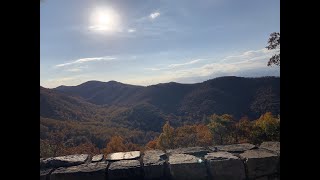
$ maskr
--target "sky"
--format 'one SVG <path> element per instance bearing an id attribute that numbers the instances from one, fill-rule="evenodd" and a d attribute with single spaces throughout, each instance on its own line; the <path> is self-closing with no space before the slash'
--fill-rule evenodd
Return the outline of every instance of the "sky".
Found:
<path id="1" fill-rule="evenodd" d="M 267 66 L 268 59 L 276 52 L 266 49 L 268 38 L 272 32 L 280 32 L 280 0 L 274 0 L 124 0 L 44 0 L 40 5 L 40 86 L 52 88 L 62 85 L 74 86 L 90 80 L 107 81 L 114 80 L 122 83 L 147 86 L 154 84 L 170 82 L 189 83 L 195 83 L 222 76 L 237 76 L 248 77 L 271 76 L 280 76 L 280 68 L 276 66 L 271 67 Z"/>

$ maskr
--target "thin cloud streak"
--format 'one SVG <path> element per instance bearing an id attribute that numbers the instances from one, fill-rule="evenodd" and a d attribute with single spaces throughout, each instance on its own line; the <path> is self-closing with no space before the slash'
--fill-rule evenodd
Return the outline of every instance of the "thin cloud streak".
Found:
<path id="1" fill-rule="evenodd" d="M 167 70 L 183 66 L 192 65 L 190 64 L 195 64 L 205 59 L 194 59 L 196 60 L 192 60 L 190 61 L 185 63 L 175 64 L 171 64 L 164 68 L 145 68 L 145 70 L 157 71 L 160 70 Z"/>
<path id="2" fill-rule="evenodd" d="M 197 63 L 203 59 L 195 59 L 197 60 L 193 60 L 189 62 L 178 64 L 172 64 L 167 67 L 173 67 L 171 68 L 182 66 L 193 64 Z"/>
<path id="3" fill-rule="evenodd" d="M 114 57 L 107 56 L 103 57 L 99 57 L 87 58 L 82 58 L 71 62 L 59 64 L 57 65 L 54 66 L 56 67 L 63 67 L 71 65 L 84 63 L 96 61 L 111 61 L 117 59 Z"/>

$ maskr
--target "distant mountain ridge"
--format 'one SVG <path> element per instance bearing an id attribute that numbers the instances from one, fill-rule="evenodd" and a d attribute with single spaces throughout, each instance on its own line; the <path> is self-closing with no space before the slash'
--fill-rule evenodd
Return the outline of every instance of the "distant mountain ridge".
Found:
<path id="1" fill-rule="evenodd" d="M 183 84 L 171 82 L 148 86 L 138 86 L 126 84 L 114 81 L 105 82 L 95 81 L 89 81 L 77 86 L 61 86 L 53 89 L 53 90 L 67 95 L 81 98 L 86 101 L 96 105 L 116 105 L 133 107 L 139 104 L 149 104 L 155 107 L 161 111 L 167 114 L 173 113 L 178 115 L 195 114 L 207 114 L 218 113 L 216 114 L 229 113 L 236 116 L 247 115 L 252 115 L 256 114 L 251 107 L 254 102 L 257 101 L 259 91 L 263 91 L 263 89 L 271 89 L 271 93 L 278 103 L 280 100 L 280 77 L 269 77 L 249 78 L 230 76 L 226 76 L 205 81 L 201 83 L 191 84 Z M 280 113 L 280 104 L 270 109 L 275 114 Z"/>
<path id="2" fill-rule="evenodd" d="M 60 86 L 56 88 L 54 88 L 54 90 L 65 93 L 66 94 L 80 97 L 87 101 L 97 105 L 112 104 L 116 104 L 125 101 L 125 99 L 129 96 L 133 94 L 137 91 L 143 88 L 142 86 L 136 86 L 132 85 L 124 84 L 114 81 L 105 82 L 95 81 L 89 81 L 76 86 Z"/>

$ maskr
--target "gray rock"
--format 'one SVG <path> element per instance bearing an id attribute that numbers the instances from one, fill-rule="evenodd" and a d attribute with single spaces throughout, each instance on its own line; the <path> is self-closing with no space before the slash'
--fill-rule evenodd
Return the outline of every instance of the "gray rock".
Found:
<path id="1" fill-rule="evenodd" d="M 245 160 L 245 164 L 247 169 L 247 174 L 248 178 L 252 179 L 258 177 L 270 175 L 276 173 L 279 165 L 279 158 L 277 155 L 266 150 L 259 149 L 255 149 L 253 150 L 249 150 L 239 155 L 240 157 L 241 158 Z"/>
<path id="2" fill-rule="evenodd" d="M 172 179 L 207 179 L 208 176 L 207 173 L 205 164 L 203 160 L 199 158 L 192 155 L 186 154 L 173 154 L 169 156 L 169 160 L 168 162 Z"/>
<path id="3" fill-rule="evenodd" d="M 103 154 L 101 154 L 93 156 L 91 162 L 99 162 L 103 160 L 104 156 Z"/>
<path id="4" fill-rule="evenodd" d="M 106 160 L 112 161 L 123 160 L 127 160 L 136 159 L 140 157 L 140 151 L 131 151 L 129 152 L 123 152 L 111 153 L 107 155 Z"/>
<path id="5" fill-rule="evenodd" d="M 66 156 L 54 157 L 43 159 L 41 160 L 40 158 L 40 168 L 50 168 L 67 167 L 79 165 L 85 163 L 88 159 L 89 155 L 87 154 L 77 154 L 75 155 L 70 155 Z"/>
<path id="6" fill-rule="evenodd" d="M 52 168 L 51 168 L 47 169 L 41 169 L 40 172 L 40 180 L 46 180 L 48 176 L 49 178 L 50 174 L 53 170 Z"/>
<path id="7" fill-rule="evenodd" d="M 165 173 L 165 160 L 167 159 L 167 155 L 161 150 L 150 150 L 144 152 L 143 161 L 144 178 L 147 179 L 158 179 L 165 178 L 166 174 Z"/>
<path id="8" fill-rule="evenodd" d="M 245 172 L 245 168 L 243 163 L 242 160 L 230 153 L 226 152 L 213 152 L 205 156 L 210 174 L 211 174 L 213 179 L 218 180 L 244 180 L 246 177 Z"/>
<path id="9" fill-rule="evenodd" d="M 241 144 L 224 145 L 223 145 L 212 147 L 210 147 L 211 150 L 224 151 L 232 153 L 241 153 L 247 150 L 250 150 L 256 148 L 256 146 L 252 144 L 247 143 L 243 143 Z"/>
<path id="10" fill-rule="evenodd" d="M 143 174 L 140 163 L 138 160 L 120 160 L 122 161 L 118 161 L 112 162 L 108 169 L 108 178 L 111 179 L 141 179 L 143 178 Z"/>
<path id="11" fill-rule="evenodd" d="M 204 147 L 186 147 L 188 148 L 183 148 L 171 149 L 167 150 L 167 153 L 170 154 L 187 154 L 192 155 L 198 157 L 204 157 L 207 153 L 211 152 L 210 150 Z"/>
<path id="12" fill-rule="evenodd" d="M 106 171 L 108 164 L 107 162 L 100 162 L 96 163 L 84 164 L 81 165 L 68 167 L 66 168 L 62 167 L 57 169 L 51 174 L 50 179 L 51 180 L 89 180 L 93 179 L 98 180 L 105 180 L 106 178 Z"/>
<path id="13" fill-rule="evenodd" d="M 278 155 L 280 156 L 280 142 L 275 142 L 270 141 L 266 142 L 263 142 L 259 147 L 259 148 L 264 149 L 266 149 L 270 151 L 274 152 Z"/>

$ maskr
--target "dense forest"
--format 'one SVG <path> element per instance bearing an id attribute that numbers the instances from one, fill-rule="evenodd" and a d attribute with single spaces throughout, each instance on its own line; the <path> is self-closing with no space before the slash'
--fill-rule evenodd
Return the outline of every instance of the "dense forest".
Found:
<path id="1" fill-rule="evenodd" d="M 44 157 L 80 153 L 107 153 L 119 151 L 153 149 L 158 148 L 163 149 L 192 146 L 206 146 L 216 144 L 224 144 L 245 142 L 258 143 L 264 140 L 279 140 L 280 116 L 280 77 L 245 78 L 233 77 L 222 77 L 195 84 L 164 83 L 145 87 L 125 84 L 114 81 L 104 82 L 90 81 L 77 86 L 62 86 L 52 89 L 40 87 L 40 156 Z"/>

